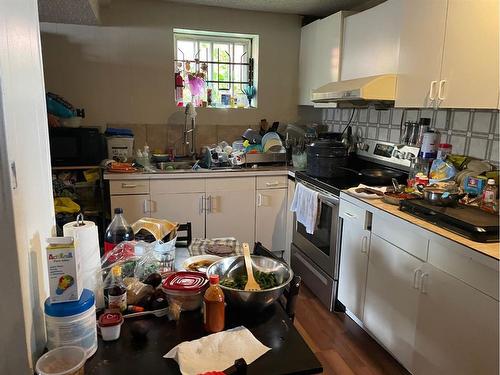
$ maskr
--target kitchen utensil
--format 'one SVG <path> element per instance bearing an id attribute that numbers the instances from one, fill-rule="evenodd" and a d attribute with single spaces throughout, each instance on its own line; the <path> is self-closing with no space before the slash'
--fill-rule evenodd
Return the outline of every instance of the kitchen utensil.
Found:
<path id="1" fill-rule="evenodd" d="M 260 285 L 255 281 L 253 273 L 252 262 L 250 255 L 250 252 L 248 243 L 243 243 L 242 245 L 245 261 L 246 270 L 248 279 L 247 283 L 245 287 L 245 291 L 257 291 L 261 290 Z"/>
<path id="2" fill-rule="evenodd" d="M 307 146 L 307 173 L 314 177 L 331 177 L 339 174 L 339 167 L 345 167 L 347 164 L 347 150 L 344 145 L 339 141 L 328 139 L 322 139 L 314 142 Z"/>
<path id="3" fill-rule="evenodd" d="M 243 133 L 242 138 L 247 140 L 252 144 L 260 144 L 262 140 L 262 137 L 257 131 L 250 128 L 249 128 Z"/>
<path id="4" fill-rule="evenodd" d="M 440 206 L 449 206 L 453 205 L 457 203 L 459 199 L 463 198 L 466 194 L 455 191 L 454 192 L 441 188 L 433 186 L 428 186 L 422 189 L 421 189 L 423 194 L 423 198 L 427 201 L 433 205 Z"/>
<path id="5" fill-rule="evenodd" d="M 169 307 L 168 307 L 160 309 L 147 311 L 146 311 L 128 314 L 127 314 L 122 317 L 127 318 L 140 317 L 149 315 L 153 315 L 156 317 L 162 317 L 167 315 L 169 310 Z"/>
<path id="6" fill-rule="evenodd" d="M 221 259 L 221 257 L 214 255 L 197 255 L 199 256 L 194 256 L 190 257 L 183 262 L 182 264 L 182 268 L 189 271 L 196 271 L 200 272 L 205 273 L 209 266 L 215 262 Z M 194 264 L 201 263 L 207 263 L 207 265 L 199 266 L 196 267 L 196 269 L 192 268 Z"/>
<path id="7" fill-rule="evenodd" d="M 235 307 L 243 310 L 252 309 L 250 310 L 260 311 L 273 304 L 282 294 L 284 290 L 293 278 L 293 273 L 289 265 L 279 260 L 261 256 L 251 255 L 254 268 L 259 271 L 268 273 L 273 272 L 277 280 L 280 284 L 276 287 L 257 291 L 248 291 L 231 288 L 220 285 L 224 292 L 227 303 Z M 224 258 L 217 262 L 211 265 L 207 271 L 208 276 L 215 274 L 219 275 L 221 280 L 227 277 L 231 278 L 235 278 L 246 274 L 243 255 Z M 236 260 L 240 261 L 233 265 Z M 229 272 L 226 272 L 229 268 Z"/>
<path id="8" fill-rule="evenodd" d="M 374 194 L 381 197 L 385 194 L 384 193 L 378 190 L 370 188 L 364 187 L 360 188 L 356 188 L 355 191 L 357 193 L 361 193 Z"/>
<path id="9" fill-rule="evenodd" d="M 415 199 L 419 198 L 416 195 L 407 193 L 385 192 L 382 198 L 383 202 L 394 205 L 399 206 L 401 201 L 403 200 L 410 199 Z"/>

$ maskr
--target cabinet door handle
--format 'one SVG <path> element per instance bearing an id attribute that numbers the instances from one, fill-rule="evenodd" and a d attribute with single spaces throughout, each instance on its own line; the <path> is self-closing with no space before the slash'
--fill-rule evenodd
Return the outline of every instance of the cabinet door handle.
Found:
<path id="1" fill-rule="evenodd" d="M 263 198 L 262 199 L 262 194 L 259 193 L 257 197 L 257 206 L 260 207 L 262 206 L 262 202 Z"/>
<path id="2" fill-rule="evenodd" d="M 148 212 L 148 200 L 144 200 L 143 203 L 143 213 L 147 214 Z"/>
<path id="3" fill-rule="evenodd" d="M 204 202 L 205 198 L 202 196 L 200 196 L 199 203 L 199 213 L 201 216 L 204 212 Z"/>
<path id="4" fill-rule="evenodd" d="M 418 279 L 422 273 L 423 272 L 419 269 L 417 269 L 414 271 L 413 284 L 413 288 L 415 289 L 419 289 L 419 281 Z"/>
<path id="5" fill-rule="evenodd" d="M 441 101 L 445 100 L 445 97 L 443 96 L 444 92 L 444 86 L 446 82 L 446 80 L 442 80 L 439 82 L 438 99 Z"/>
<path id="6" fill-rule="evenodd" d="M 434 90 L 435 92 L 435 87 L 438 81 L 434 80 L 430 82 L 429 96 L 429 100 L 434 101 L 435 99 Z"/>
<path id="7" fill-rule="evenodd" d="M 122 183 L 121 186 L 123 188 L 136 188 L 137 186 L 136 184 L 132 184 Z"/>
<path id="8" fill-rule="evenodd" d="M 212 213 L 212 198 L 213 197 L 209 196 L 206 198 L 207 202 L 206 212 L 208 213 Z"/>
<path id="9" fill-rule="evenodd" d="M 423 273 L 420 278 L 420 290 L 422 294 L 426 294 L 427 293 L 426 280 L 428 279 L 429 275 L 428 273 Z"/>
<path id="10" fill-rule="evenodd" d="M 367 253 L 368 251 L 367 246 L 368 238 L 367 236 L 363 236 L 362 238 L 361 247 L 361 253 Z"/>
<path id="11" fill-rule="evenodd" d="M 276 181 L 274 182 L 268 182 L 267 181 L 266 186 L 270 187 L 273 186 L 278 186 L 279 184 L 280 183 Z"/>

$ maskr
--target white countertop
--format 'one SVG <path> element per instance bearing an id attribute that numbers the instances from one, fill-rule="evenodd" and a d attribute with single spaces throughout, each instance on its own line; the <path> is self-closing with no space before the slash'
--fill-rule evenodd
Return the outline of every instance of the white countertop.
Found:
<path id="1" fill-rule="evenodd" d="M 141 172 L 133 173 L 116 173 L 104 172 L 104 179 L 109 180 L 141 180 L 164 179 L 176 179 L 207 178 L 240 177 L 270 176 L 285 175 L 295 177 L 295 171 L 292 167 L 284 166 L 279 166 L 277 167 L 268 167 L 250 168 L 231 170 L 217 170 L 201 169 L 196 171 L 186 170 L 163 171 L 155 173 L 145 173 Z"/>

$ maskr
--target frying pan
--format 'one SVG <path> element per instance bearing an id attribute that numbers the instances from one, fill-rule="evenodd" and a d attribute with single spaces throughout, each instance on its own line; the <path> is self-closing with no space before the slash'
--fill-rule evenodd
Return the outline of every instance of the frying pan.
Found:
<path id="1" fill-rule="evenodd" d="M 403 172 L 396 171 L 394 170 L 377 168 L 363 169 L 359 171 L 350 168 L 338 167 L 340 169 L 346 170 L 355 173 L 362 178 L 363 181 L 370 185 L 389 185 L 392 183 L 392 179 L 398 179 L 403 176 Z"/>

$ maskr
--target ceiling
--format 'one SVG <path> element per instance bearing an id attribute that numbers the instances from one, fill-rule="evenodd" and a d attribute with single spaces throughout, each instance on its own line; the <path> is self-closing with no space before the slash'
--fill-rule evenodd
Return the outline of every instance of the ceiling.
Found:
<path id="1" fill-rule="evenodd" d="M 384 2 L 386 0 L 168 0 L 172 2 L 187 3 L 209 6 L 248 10 L 269 12 L 293 14 L 308 16 L 324 17 L 334 13 L 340 10 L 348 10 L 361 11 Z"/>

